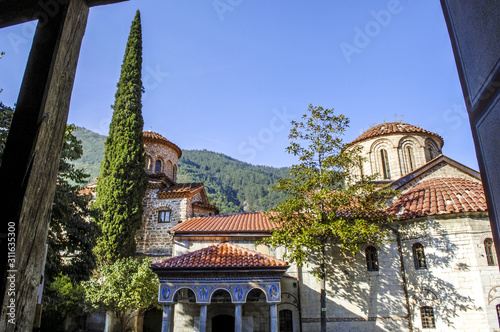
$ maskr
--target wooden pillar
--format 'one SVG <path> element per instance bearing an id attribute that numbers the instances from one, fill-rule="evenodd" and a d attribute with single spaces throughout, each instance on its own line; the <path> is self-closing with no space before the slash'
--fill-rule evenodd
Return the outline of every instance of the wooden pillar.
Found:
<path id="1" fill-rule="evenodd" d="M 15 114 L 5 150 L 0 176 L 0 202 L 2 206 L 1 231 L 0 242 L 2 286 L 3 303 L 0 330 L 5 331 L 31 331 L 35 312 L 37 292 L 44 261 L 43 257 L 58 168 L 69 108 L 70 99 L 82 40 L 86 26 L 89 9 L 84 0 L 71 0 L 65 5 L 59 5 L 57 12 L 47 20 L 38 24 L 18 100 Z M 15 263 L 6 265 L 7 242 L 5 236 L 9 225 L 15 225 Z M 6 287 L 7 270 L 12 271 L 7 274 L 13 278 L 15 287 L 12 297 L 9 291 L 11 283 Z M 15 302 L 14 311 L 6 307 Z"/>

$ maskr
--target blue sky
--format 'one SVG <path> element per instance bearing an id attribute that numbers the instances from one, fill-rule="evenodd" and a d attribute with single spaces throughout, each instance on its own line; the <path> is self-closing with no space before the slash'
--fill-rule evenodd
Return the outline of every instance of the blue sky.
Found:
<path id="1" fill-rule="evenodd" d="M 332 108 L 352 119 L 345 140 L 350 141 L 372 125 L 399 119 L 439 134 L 445 139 L 444 154 L 474 169 L 478 169 L 472 138 L 450 41 L 439 2 L 406 0 L 346 1 L 319 0 L 315 1 L 213 0 L 183 1 L 161 0 L 133 0 L 118 4 L 92 8 L 82 46 L 70 109 L 69 122 L 106 135 L 112 114 L 111 108 L 131 22 L 138 8 L 141 12 L 143 31 L 143 79 L 146 92 L 143 97 L 143 114 L 146 128 L 158 132 L 184 149 L 206 149 L 226 154 L 237 159 L 259 165 L 288 166 L 296 161 L 285 152 L 290 121 L 304 114 L 309 104 Z M 0 100 L 9 105 L 15 104 L 36 23 L 32 22 L 0 30 L 0 51 L 7 53 L 0 61 Z"/>

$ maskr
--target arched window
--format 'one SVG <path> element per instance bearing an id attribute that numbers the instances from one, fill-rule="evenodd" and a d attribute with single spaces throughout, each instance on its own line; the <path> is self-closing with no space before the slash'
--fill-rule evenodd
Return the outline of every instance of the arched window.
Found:
<path id="1" fill-rule="evenodd" d="M 425 148 L 426 163 L 437 157 L 440 153 L 439 149 L 436 143 L 431 139 L 426 139 Z"/>
<path id="2" fill-rule="evenodd" d="M 146 169 L 147 171 L 151 171 L 153 166 L 152 158 L 150 156 L 146 156 Z"/>
<path id="3" fill-rule="evenodd" d="M 167 160 L 165 167 L 165 172 L 173 181 L 173 169 L 172 165 L 173 166 L 171 161 L 169 160 Z"/>
<path id="4" fill-rule="evenodd" d="M 496 265 L 495 262 L 493 247 L 493 241 L 491 238 L 487 238 L 484 242 L 485 254 L 486 254 L 487 262 L 489 266 L 493 266 Z"/>
<path id="5" fill-rule="evenodd" d="M 377 271 L 379 270 L 378 261 L 378 253 L 376 248 L 372 246 L 368 246 L 365 250 L 366 262 L 368 271 Z"/>
<path id="6" fill-rule="evenodd" d="M 156 160 L 155 165 L 155 171 L 156 173 L 160 173 L 162 170 L 162 164 L 161 160 L 157 159 L 159 160 Z"/>
<path id="7" fill-rule="evenodd" d="M 424 248 L 422 244 L 420 243 L 415 243 L 412 248 L 413 250 L 414 262 L 416 270 L 417 269 L 425 269 L 427 268 L 425 259 Z"/>
<path id="8" fill-rule="evenodd" d="M 432 329 L 436 327 L 435 324 L 435 320 L 434 315 L 433 308 L 429 306 L 422 306 L 420 309 L 422 328 L 425 329 Z"/>
<path id="9" fill-rule="evenodd" d="M 390 179 L 390 173 L 388 156 L 387 152 L 385 149 L 381 149 L 380 152 L 381 162 L 382 166 L 382 170 L 383 174 L 382 174 L 384 179 Z"/>
<path id="10" fill-rule="evenodd" d="M 405 149 L 407 164 L 409 172 L 413 171 L 415 167 L 414 156 L 413 152 L 413 148 L 411 146 L 407 146 Z"/>
<path id="11" fill-rule="evenodd" d="M 279 331 L 282 332 L 293 332 L 293 324 L 292 311 L 290 310 L 285 309 L 279 311 Z"/>

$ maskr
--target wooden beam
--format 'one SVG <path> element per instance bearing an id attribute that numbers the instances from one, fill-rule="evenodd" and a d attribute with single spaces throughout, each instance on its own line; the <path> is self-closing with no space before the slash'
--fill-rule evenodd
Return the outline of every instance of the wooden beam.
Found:
<path id="1" fill-rule="evenodd" d="M 0 0 L 0 28 L 35 20 L 38 20 L 43 23 L 49 19 L 54 17 L 65 4 L 68 3 L 68 0 Z M 85 0 L 88 7 L 111 4 L 120 2 L 129 1 L 127 0 Z"/>
<path id="2" fill-rule="evenodd" d="M 0 325 L 0 331 L 30 331 L 32 327 L 40 278 L 44 260 L 43 256 L 61 151 L 66 125 L 71 94 L 82 40 L 85 30 L 89 9 L 84 0 L 70 0 L 68 5 L 61 5 L 57 13 L 44 24 L 38 24 L 18 100 L 15 114 L 8 138 L 0 174 L 0 187 L 5 189 L 0 192 L 0 203 L 5 217 L 1 220 L 2 232 L 6 231 L 9 223 L 14 224 L 17 231 L 16 239 L 15 264 L 11 267 L 9 262 L 8 269 L 16 272 L 9 272 L 9 277 L 13 276 L 14 296 L 9 295 L 10 279 L 4 297 Z M 2 241 L 1 256 L 5 256 L 6 242 Z M 7 307 L 12 303 L 16 304 L 13 310 Z"/>

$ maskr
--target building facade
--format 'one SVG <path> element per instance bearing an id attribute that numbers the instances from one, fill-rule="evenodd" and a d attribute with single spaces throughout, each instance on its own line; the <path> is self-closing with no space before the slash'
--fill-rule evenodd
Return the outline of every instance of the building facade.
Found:
<path id="1" fill-rule="evenodd" d="M 499 331 L 500 293 L 500 280 L 484 194 L 479 173 L 441 154 L 444 141 L 438 135 L 415 126 L 396 122 L 380 124 L 369 129 L 351 143 L 352 148 L 360 147 L 365 161 L 359 171 L 364 175 L 376 175 L 376 183 L 389 185 L 399 193 L 388 202 L 387 212 L 394 216 L 388 239 L 379 246 L 364 244 L 355 256 L 346 256 L 332 246 L 329 253 L 331 262 L 327 275 L 327 331 Z M 166 172 L 152 172 L 145 202 L 146 209 L 143 226 L 138 235 L 138 250 L 155 258 L 152 268 L 160 276 L 159 301 L 163 306 L 163 331 L 318 331 L 320 327 L 320 283 L 312 274 L 313 265 L 300 268 L 283 260 L 284 249 L 259 245 L 258 241 L 270 235 L 274 226 L 263 213 L 248 213 L 218 216 L 216 208 L 209 205 L 202 184 L 176 184 L 175 154 L 171 159 L 163 158 L 160 165 L 167 165 Z M 170 211 L 171 222 L 166 228 L 161 219 L 161 211 Z M 152 152 L 150 165 L 156 165 L 157 155 Z"/>

